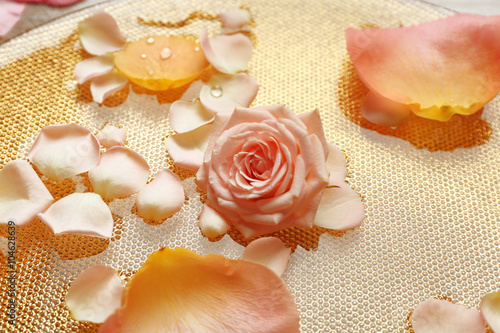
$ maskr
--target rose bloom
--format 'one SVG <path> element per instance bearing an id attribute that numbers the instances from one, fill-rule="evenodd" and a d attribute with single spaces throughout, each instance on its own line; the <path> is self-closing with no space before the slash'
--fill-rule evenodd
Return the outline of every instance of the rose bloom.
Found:
<path id="1" fill-rule="evenodd" d="M 297 115 L 285 106 L 271 106 L 254 108 L 236 108 L 234 112 L 229 114 L 217 114 L 211 137 L 204 155 L 204 161 L 197 174 L 197 185 L 207 193 L 204 210 L 209 207 L 211 218 L 216 214 L 228 224 L 236 227 L 247 239 L 290 227 L 312 228 L 320 201 L 329 181 L 330 173 L 327 166 L 327 159 L 330 147 L 325 138 L 320 117 L 317 111 Z M 345 172 L 345 161 L 341 152 L 335 147 L 337 154 L 340 154 Z M 204 223 L 203 212 L 200 218 L 200 225 Z M 341 181 L 344 185 L 345 173 Z M 359 197 L 355 194 L 357 199 L 362 207 Z"/>

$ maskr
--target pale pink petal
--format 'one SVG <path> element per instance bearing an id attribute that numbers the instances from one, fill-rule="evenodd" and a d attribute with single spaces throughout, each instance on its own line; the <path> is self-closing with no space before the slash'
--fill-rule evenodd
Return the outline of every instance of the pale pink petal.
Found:
<path id="1" fill-rule="evenodd" d="M 207 30 L 204 30 L 200 35 L 200 42 L 207 60 L 220 72 L 228 74 L 234 74 L 245 70 L 248 63 L 251 57 L 253 48 L 251 41 L 247 37 L 240 33 L 233 35 L 217 35 L 209 39 Z"/>
<path id="2" fill-rule="evenodd" d="M 94 193 L 72 193 L 56 202 L 43 213 L 39 213 L 38 217 L 53 230 L 54 234 L 74 234 L 91 236 L 103 238 L 109 238 L 112 236 L 113 224 L 113 218 L 110 210 L 99 195 Z"/>
<path id="3" fill-rule="evenodd" d="M 251 20 L 251 15 L 249 11 L 244 9 L 230 9 L 228 10 L 224 10 L 219 13 L 219 17 L 223 27 L 231 29 L 237 29 L 249 24 L 250 24 Z"/>
<path id="4" fill-rule="evenodd" d="M 92 78 L 108 73 L 113 70 L 114 66 L 114 57 L 111 55 L 104 55 L 102 56 L 94 57 L 83 60 L 76 64 L 74 72 L 76 81 L 81 84 Z"/>
<path id="5" fill-rule="evenodd" d="M 8 33 L 15 25 L 20 19 L 25 9 L 25 5 L 8 0 L 0 0 L 0 37 Z"/>
<path id="6" fill-rule="evenodd" d="M 169 121 L 172 128 L 178 133 L 185 133 L 195 129 L 201 126 L 209 123 L 214 120 L 214 115 L 207 111 L 199 101 L 190 102 L 178 100 L 174 102 L 171 106 L 169 116 Z"/>
<path id="7" fill-rule="evenodd" d="M 419 304 L 413 312 L 411 319 L 413 329 L 415 333 L 442 333 L 444 332 L 485 333 L 485 324 L 481 317 L 480 313 L 476 310 L 468 309 L 465 306 L 454 304 L 444 300 L 430 299 Z"/>
<path id="8" fill-rule="evenodd" d="M 62 7 L 72 5 L 81 1 L 83 0 L 17 0 L 15 1 L 26 3 L 41 4 L 58 7 Z"/>
<path id="9" fill-rule="evenodd" d="M 149 176 L 149 168 L 148 164 L 144 158 L 136 152 L 127 148 L 119 146 L 115 146 L 107 150 L 102 156 L 98 166 L 88 172 L 89 178 L 95 192 L 99 194 L 106 199 L 123 198 L 136 193 L 145 185 Z"/>
<path id="10" fill-rule="evenodd" d="M 0 224 L 6 224 L 10 221 L 14 222 L 16 226 L 25 225 L 34 219 L 38 213 L 42 212 L 50 206 L 54 199 L 29 163 L 24 160 L 13 160 L 5 165 L 0 171 Z"/>
<path id="11" fill-rule="evenodd" d="M 146 219 L 157 220 L 162 220 L 171 216 L 180 210 L 184 203 L 185 198 L 184 191 L 181 180 L 174 173 L 167 169 L 159 170 L 154 180 L 141 189 L 136 198 L 137 209 L 140 216 Z"/>
<path id="12" fill-rule="evenodd" d="M 491 292 L 483 297 L 480 304 L 480 310 L 484 319 L 485 319 L 491 329 L 496 333 L 500 332 L 500 292 Z"/>
<path id="13" fill-rule="evenodd" d="M 328 188 L 325 189 L 321 198 L 314 222 L 315 225 L 329 229 L 340 230 L 346 230 L 351 229 L 359 225 L 362 221 L 364 219 L 365 213 L 364 207 L 358 194 L 354 191 L 345 183 L 336 184 L 336 187 Z"/>
<path id="14" fill-rule="evenodd" d="M 406 105 L 394 102 L 388 99 L 382 97 L 372 92 L 370 92 L 364 97 L 362 109 L 364 118 L 373 123 L 376 124 L 393 127 L 398 126 L 405 122 L 409 119 L 411 112 L 410 108 Z"/>
<path id="15" fill-rule="evenodd" d="M 96 136 L 102 146 L 106 148 L 110 148 L 114 146 L 122 146 L 125 144 L 127 131 L 125 129 L 116 127 L 108 124 L 99 132 Z"/>
<path id="16" fill-rule="evenodd" d="M 271 237 L 264 237 L 252 241 L 246 248 L 241 259 L 258 263 L 263 265 L 274 271 L 277 275 L 281 276 L 287 268 L 289 259 L 291 253 L 291 249 L 286 247 L 284 243 L 279 238 Z"/>
<path id="17" fill-rule="evenodd" d="M 95 323 L 103 323 L 114 311 L 120 307 L 124 287 L 123 286 L 121 280 L 113 268 L 102 265 L 94 265 L 85 270 L 78 275 L 69 288 L 66 297 L 65 302 L 70 311 L 72 318 L 81 321 L 89 321 Z"/>
<path id="18" fill-rule="evenodd" d="M 326 162 L 327 168 L 330 174 L 329 179 L 329 185 L 338 185 L 344 183 L 347 174 L 346 163 L 345 157 L 342 151 L 336 146 L 328 142 L 327 146 L 329 150 L 328 157 Z"/>
<path id="19" fill-rule="evenodd" d="M 126 41 L 126 37 L 121 32 L 116 22 L 112 16 L 104 12 L 99 12 L 79 23 L 78 27 L 80 40 L 85 50 L 89 53 L 95 55 L 103 55 L 110 52 L 114 52 L 124 47 Z"/>
<path id="20" fill-rule="evenodd" d="M 101 103 L 108 97 L 112 94 L 120 90 L 127 84 L 128 80 L 126 76 L 116 70 L 114 70 L 106 74 L 96 77 L 91 83 L 91 90 L 92 96 L 95 102 Z"/>
<path id="21" fill-rule="evenodd" d="M 175 165 L 188 170 L 197 172 L 202 163 L 204 154 L 212 132 L 212 124 L 207 124 L 185 133 L 169 136 L 166 140 L 166 150 L 174 161 Z"/>
<path id="22" fill-rule="evenodd" d="M 62 125 L 50 125 L 43 128 L 37 137 L 28 155 L 32 163 L 47 177 L 54 180 L 62 180 L 90 170 L 98 164 L 100 155 L 100 147 L 97 139 L 88 129 L 76 124 L 66 124 Z"/>
<path id="23" fill-rule="evenodd" d="M 230 227 L 222 216 L 217 212 L 210 207 L 204 203 L 199 219 L 199 226 L 203 235 L 209 238 L 214 239 L 224 234 L 228 231 Z"/>
<path id="24" fill-rule="evenodd" d="M 259 87 L 255 79 L 245 73 L 239 73 L 234 75 L 212 75 L 208 83 L 202 87 L 200 94 L 200 101 L 207 110 L 213 113 L 224 112 L 233 112 L 236 107 L 248 107 L 254 99 L 258 91 Z"/>

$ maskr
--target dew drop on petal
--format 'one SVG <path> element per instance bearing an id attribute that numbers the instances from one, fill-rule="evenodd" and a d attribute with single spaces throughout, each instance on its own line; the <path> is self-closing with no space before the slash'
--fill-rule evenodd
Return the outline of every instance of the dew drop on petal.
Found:
<path id="1" fill-rule="evenodd" d="M 195 51 L 199 51 L 201 49 L 198 47 L 199 46 L 195 47 Z"/>
<path id="2" fill-rule="evenodd" d="M 223 92 L 221 87 L 219 86 L 214 86 L 210 91 L 210 93 L 212 96 L 217 98 L 221 97 Z"/>
<path id="3" fill-rule="evenodd" d="M 171 57 L 172 56 L 172 52 L 170 48 L 166 47 L 161 50 L 160 57 L 163 60 L 165 60 Z"/>
<path id="4" fill-rule="evenodd" d="M 154 74 L 154 70 L 152 69 L 148 69 L 148 71 L 149 75 L 153 75 Z"/>
<path id="5" fill-rule="evenodd" d="M 153 39 L 155 38 L 151 37 L 147 39 L 147 43 L 149 44 L 153 44 L 155 40 Z"/>
<path id="6" fill-rule="evenodd" d="M 148 56 L 147 55 L 143 53 L 142 55 L 141 53 L 141 58 L 144 59 Z"/>

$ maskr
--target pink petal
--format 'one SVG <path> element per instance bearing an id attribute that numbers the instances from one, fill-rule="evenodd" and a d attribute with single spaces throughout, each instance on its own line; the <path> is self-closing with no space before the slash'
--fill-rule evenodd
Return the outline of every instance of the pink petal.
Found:
<path id="1" fill-rule="evenodd" d="M 171 106 L 169 116 L 169 121 L 172 128 L 178 133 L 185 133 L 193 130 L 201 126 L 209 123 L 214 120 L 214 115 L 207 111 L 199 101 L 190 102 L 178 100 L 174 102 Z"/>
<path id="2" fill-rule="evenodd" d="M 491 292 L 483 297 L 480 304 L 480 309 L 483 317 L 491 329 L 495 332 L 500 332 L 500 292 Z"/>
<path id="3" fill-rule="evenodd" d="M 101 103 L 108 97 L 112 94 L 122 89 L 126 85 L 128 81 L 127 77 L 116 70 L 115 70 L 95 78 L 91 83 L 91 91 L 94 101 L 98 103 Z"/>
<path id="4" fill-rule="evenodd" d="M 92 78 L 108 73 L 113 70 L 114 66 L 114 57 L 111 55 L 105 55 L 101 56 L 95 57 L 83 60 L 76 64 L 74 73 L 76 81 L 81 84 Z"/>
<path id="5" fill-rule="evenodd" d="M 29 163 L 24 160 L 13 160 L 5 165 L 0 171 L 0 224 L 8 224 L 9 221 L 13 221 L 16 226 L 25 225 L 34 219 L 38 213 L 42 212 L 50 206 L 54 199 Z"/>
<path id="6" fill-rule="evenodd" d="M 250 24 L 251 20 L 251 15 L 249 11 L 244 9 L 231 9 L 229 10 L 224 10 L 219 13 L 219 18 L 223 26 L 224 27 L 230 29 L 238 29 L 243 27 L 246 25 Z"/>
<path id="7" fill-rule="evenodd" d="M 203 235 L 211 239 L 214 239 L 224 234 L 228 231 L 230 227 L 222 216 L 217 212 L 210 207 L 204 203 L 201 214 L 199 218 L 199 226 Z"/>
<path id="8" fill-rule="evenodd" d="M 37 137 L 28 155 L 32 163 L 47 177 L 54 180 L 62 180 L 90 170 L 98 164 L 100 155 L 100 147 L 97 139 L 88 129 L 76 124 L 66 124 L 62 125 L 50 125 L 43 128 Z"/>
<path id="9" fill-rule="evenodd" d="M 83 0 L 16 0 L 17 2 L 28 3 L 37 4 L 41 4 L 58 7 L 62 7 L 72 5 L 81 1 Z"/>
<path id="10" fill-rule="evenodd" d="M 99 12 L 79 23 L 78 27 L 80 40 L 83 46 L 88 53 L 95 55 L 103 55 L 110 52 L 114 52 L 124 47 L 126 41 L 126 37 L 121 32 L 116 22 L 112 16 L 104 12 Z"/>
<path id="11" fill-rule="evenodd" d="M 200 94 L 200 101 L 207 110 L 213 113 L 224 112 L 233 112 L 236 107 L 248 107 L 254 99 L 257 93 L 259 87 L 255 79 L 244 73 L 239 73 L 234 75 L 212 75 L 208 83 L 202 87 Z"/>
<path id="12" fill-rule="evenodd" d="M 67 293 L 65 302 L 70 311 L 72 318 L 81 321 L 89 321 L 95 323 L 103 323 L 114 311 L 120 307 L 124 287 L 115 270 L 110 267 L 102 265 L 94 265 L 80 273 L 72 283 Z"/>
<path id="13" fill-rule="evenodd" d="M 203 157 L 212 132 L 212 124 L 207 124 L 185 133 L 169 136 L 166 140 L 166 150 L 174 161 L 175 165 L 188 170 L 196 172 L 200 167 L 203 161 Z"/>
<path id="14" fill-rule="evenodd" d="M 54 234 L 72 234 L 85 235 L 104 238 L 109 238 L 112 236 L 113 224 L 113 218 L 110 210 L 98 194 L 92 193 L 73 193 L 59 200 L 47 209 L 46 213 L 41 213 L 37 216 L 53 230 Z"/>
<path id="15" fill-rule="evenodd" d="M 178 176 L 167 169 L 159 170 L 154 180 L 141 189 L 136 198 L 136 203 L 139 215 L 144 218 L 154 220 L 162 220 L 171 216 L 180 210 L 184 203 L 185 197 L 182 183 Z"/>
<path id="16" fill-rule="evenodd" d="M 277 275 L 281 276 L 287 268 L 289 259 L 291 252 L 291 248 L 286 248 L 284 243 L 279 238 L 271 237 L 264 237 L 252 241 L 246 248 L 241 259 L 258 263 L 263 265 L 274 271 Z"/>
<path id="17" fill-rule="evenodd" d="M 345 183 L 335 185 L 339 187 L 326 188 L 323 193 L 316 215 L 314 222 L 315 225 L 325 228 L 337 230 L 346 230 L 351 229 L 359 225 L 365 217 L 365 212 L 364 207 L 358 194 L 354 191 Z"/>
<path id="18" fill-rule="evenodd" d="M 248 63 L 251 57 L 253 47 L 251 42 L 247 37 L 240 33 L 233 35 L 217 35 L 209 39 L 207 30 L 204 30 L 200 35 L 200 42 L 207 60 L 220 72 L 228 74 L 234 74 L 245 70 Z"/>
<path id="19" fill-rule="evenodd" d="M 410 108 L 403 104 L 394 102 L 390 100 L 377 95 L 376 93 L 370 92 L 364 97 L 362 109 L 364 118 L 375 124 L 394 127 L 394 126 L 398 126 L 405 122 L 409 119 L 411 112 Z"/>
<path id="20" fill-rule="evenodd" d="M 467 309 L 465 306 L 454 304 L 444 300 L 430 299 L 419 304 L 413 312 L 411 319 L 413 330 L 417 333 L 437 333 L 450 332 L 485 333 L 485 324 L 479 312 L 475 310 Z"/>
<path id="21" fill-rule="evenodd" d="M 122 146 L 125 144 L 127 131 L 125 129 L 116 127 L 108 124 L 99 132 L 96 136 L 102 146 L 106 148 L 110 148 L 114 146 Z"/>
<path id="22" fill-rule="evenodd" d="M 339 185 L 344 183 L 347 174 L 346 163 L 345 157 L 341 150 L 336 146 L 330 143 L 327 143 L 329 151 L 328 156 L 326 163 L 327 164 L 327 168 L 330 174 L 329 179 L 329 185 Z"/>
<path id="23" fill-rule="evenodd" d="M 25 8 L 25 5 L 8 0 L 0 0 L 0 37 L 5 35 L 14 27 L 16 23 L 20 20 Z"/>
<path id="24" fill-rule="evenodd" d="M 149 168 L 148 164 L 144 158 L 136 152 L 127 148 L 119 146 L 115 146 L 107 150 L 102 156 L 98 166 L 88 172 L 89 178 L 95 192 L 99 194 L 106 199 L 123 198 L 136 193 L 145 185 L 149 176 Z"/>

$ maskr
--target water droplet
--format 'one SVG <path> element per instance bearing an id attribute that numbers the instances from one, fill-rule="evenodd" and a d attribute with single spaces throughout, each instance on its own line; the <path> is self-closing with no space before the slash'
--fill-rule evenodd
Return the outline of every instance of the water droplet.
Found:
<path id="1" fill-rule="evenodd" d="M 198 47 L 199 46 L 195 47 L 195 51 L 199 51 L 201 49 Z"/>
<path id="2" fill-rule="evenodd" d="M 163 60 L 170 58 L 172 56 L 172 52 L 170 48 L 167 47 L 162 49 L 160 54 L 160 58 Z"/>
<path id="3" fill-rule="evenodd" d="M 215 86 L 211 88 L 210 92 L 212 96 L 217 98 L 221 97 L 223 92 L 221 87 L 219 86 Z"/>
<path id="4" fill-rule="evenodd" d="M 141 53 L 141 58 L 144 59 L 148 56 L 147 55 L 143 53 L 142 55 Z"/>
<path id="5" fill-rule="evenodd" d="M 155 38 L 151 37 L 147 39 L 147 43 L 149 44 L 153 44 L 155 40 L 153 39 Z"/>
<path id="6" fill-rule="evenodd" d="M 153 69 L 149 69 L 148 72 L 151 76 L 152 75 L 154 74 L 154 70 Z"/>

